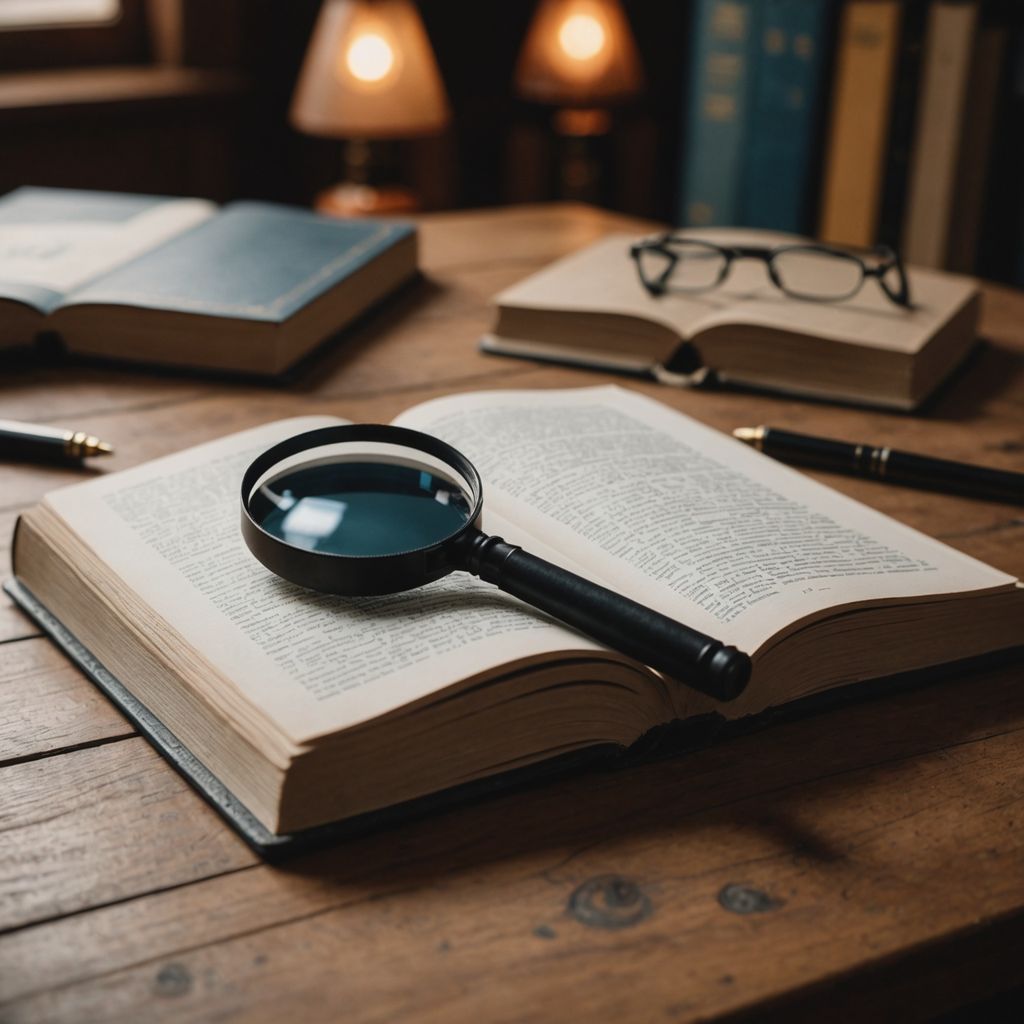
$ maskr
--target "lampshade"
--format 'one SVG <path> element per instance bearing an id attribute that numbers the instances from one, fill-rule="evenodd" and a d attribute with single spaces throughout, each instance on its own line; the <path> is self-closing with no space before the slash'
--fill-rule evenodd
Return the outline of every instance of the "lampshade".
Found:
<path id="1" fill-rule="evenodd" d="M 310 134 L 334 137 L 401 137 L 436 132 L 448 122 L 449 110 L 444 87 L 422 22 L 409 0 L 326 0 L 319 15 L 292 101 L 290 119 L 297 128 Z"/>
<path id="2" fill-rule="evenodd" d="M 520 94 L 528 99 L 565 106 L 603 105 L 624 99 L 640 91 L 643 79 L 640 61 L 628 22 L 617 0 L 542 0 L 529 29 L 516 72 L 516 85 Z"/>

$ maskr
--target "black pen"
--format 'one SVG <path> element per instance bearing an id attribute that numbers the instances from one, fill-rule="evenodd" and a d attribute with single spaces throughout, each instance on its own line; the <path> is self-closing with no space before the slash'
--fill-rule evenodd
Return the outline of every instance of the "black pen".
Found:
<path id="1" fill-rule="evenodd" d="M 0 420 L 0 458 L 12 458 L 41 461 L 68 460 L 110 454 L 114 451 L 110 444 L 84 432 L 7 420 Z"/>
<path id="2" fill-rule="evenodd" d="M 1015 503 L 1024 504 L 1024 473 L 1000 470 L 910 453 L 886 447 L 879 447 L 805 435 L 766 426 L 733 430 L 733 436 L 767 454 L 785 461 L 934 490 Z"/>

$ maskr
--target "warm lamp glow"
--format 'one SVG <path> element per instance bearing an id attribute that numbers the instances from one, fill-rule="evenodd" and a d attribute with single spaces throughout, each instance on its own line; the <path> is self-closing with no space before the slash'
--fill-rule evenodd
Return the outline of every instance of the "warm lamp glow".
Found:
<path id="1" fill-rule="evenodd" d="M 395 65 L 395 54 L 391 46 L 383 36 L 371 32 L 359 36 L 351 43 L 345 53 L 345 66 L 350 74 L 359 80 L 368 83 L 378 82 L 385 78 Z"/>
<path id="2" fill-rule="evenodd" d="M 642 72 L 632 33 L 618 0 L 542 0 L 530 26 L 516 72 L 516 83 L 519 93 L 528 99 L 570 107 L 603 106 L 638 93 L 642 84 Z"/>
<path id="3" fill-rule="evenodd" d="M 605 30 L 597 19 L 588 14 L 577 14 L 569 17 L 564 21 L 558 33 L 558 41 L 565 54 L 574 60 L 585 61 L 597 56 L 605 46 L 606 38 Z"/>
<path id="4" fill-rule="evenodd" d="M 406 137 L 438 131 L 447 123 L 449 114 L 446 95 L 427 36 L 415 7 L 407 0 L 325 0 L 313 33 L 293 99 L 290 116 L 294 126 L 310 134 L 361 139 Z"/>

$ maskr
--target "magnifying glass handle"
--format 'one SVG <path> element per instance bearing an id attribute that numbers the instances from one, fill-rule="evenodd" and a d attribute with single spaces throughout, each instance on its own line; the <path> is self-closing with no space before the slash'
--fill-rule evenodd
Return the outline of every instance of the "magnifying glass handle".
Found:
<path id="1" fill-rule="evenodd" d="M 750 657 L 740 651 L 623 596 L 502 541 L 474 530 L 467 540 L 465 568 L 482 579 L 548 613 L 593 638 L 719 700 L 727 701 L 739 696 L 748 682 L 751 669 Z"/>

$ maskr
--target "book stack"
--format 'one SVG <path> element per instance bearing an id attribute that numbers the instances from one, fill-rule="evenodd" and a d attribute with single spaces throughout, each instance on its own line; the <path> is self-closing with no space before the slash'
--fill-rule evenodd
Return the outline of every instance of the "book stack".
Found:
<path id="1" fill-rule="evenodd" d="M 678 221 L 686 226 L 741 225 L 812 235 L 836 244 L 867 246 L 880 242 L 899 247 L 908 263 L 972 273 L 1024 285 L 1024 168 L 1018 140 L 1024 104 L 1024 4 L 971 0 L 698 0 L 693 4 L 693 43 L 688 75 Z"/>

